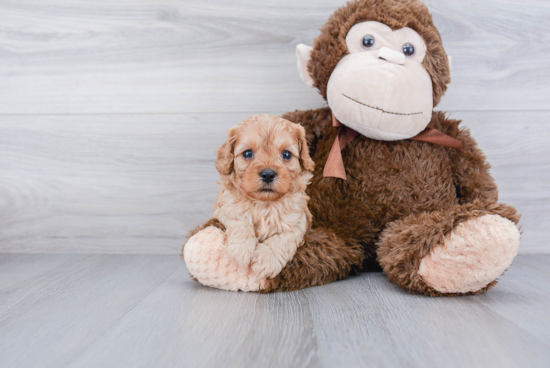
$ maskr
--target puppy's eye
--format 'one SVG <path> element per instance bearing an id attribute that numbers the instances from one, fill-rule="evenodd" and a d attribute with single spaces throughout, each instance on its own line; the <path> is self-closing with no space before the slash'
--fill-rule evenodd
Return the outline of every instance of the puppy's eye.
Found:
<path id="1" fill-rule="evenodd" d="M 253 154 L 252 150 L 247 150 L 242 153 L 244 154 L 242 154 L 245 159 L 249 159 L 253 157 L 254 154 Z"/>
<path id="2" fill-rule="evenodd" d="M 285 150 L 286 151 L 283 151 L 282 155 L 283 159 L 287 161 L 291 159 L 292 155 L 290 152 Z"/>
<path id="3" fill-rule="evenodd" d="M 375 43 L 375 38 L 371 35 L 366 35 L 362 40 L 362 46 L 366 49 L 370 49 Z"/>
<path id="4" fill-rule="evenodd" d="M 415 50 L 414 46 L 410 43 L 407 43 L 403 45 L 402 48 L 403 53 L 407 56 L 411 56 L 414 54 Z"/>

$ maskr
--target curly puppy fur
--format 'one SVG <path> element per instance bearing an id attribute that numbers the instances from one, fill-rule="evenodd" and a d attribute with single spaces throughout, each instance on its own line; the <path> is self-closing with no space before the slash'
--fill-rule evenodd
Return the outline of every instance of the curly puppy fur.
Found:
<path id="1" fill-rule="evenodd" d="M 311 222 L 311 215 L 307 207 L 308 197 L 305 192 L 315 166 L 309 155 L 305 138 L 305 131 L 303 127 L 276 116 L 260 115 L 251 117 L 228 131 L 228 140 L 219 148 L 216 166 L 220 174 L 220 191 L 214 207 L 214 218 L 218 219 L 226 228 L 229 259 L 242 268 L 252 267 L 253 272 L 261 277 L 272 277 L 278 274 L 295 253 L 297 248 L 303 243 L 305 233 Z M 266 172 L 270 173 L 269 179 L 264 176 Z"/>

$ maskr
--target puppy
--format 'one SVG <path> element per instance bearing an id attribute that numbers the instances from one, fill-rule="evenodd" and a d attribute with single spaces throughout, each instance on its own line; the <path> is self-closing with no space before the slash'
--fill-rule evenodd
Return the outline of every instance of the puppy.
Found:
<path id="1" fill-rule="evenodd" d="M 245 268 L 251 267 L 252 271 L 261 277 L 275 277 L 294 255 L 298 247 L 303 244 L 305 233 L 311 222 L 311 215 L 307 207 L 308 197 L 305 192 L 312 177 L 314 163 L 309 155 L 303 127 L 279 117 L 267 115 L 258 115 L 250 118 L 229 130 L 227 141 L 218 149 L 216 167 L 220 174 L 220 191 L 214 206 L 214 216 L 226 227 L 228 257 L 240 267 Z"/>

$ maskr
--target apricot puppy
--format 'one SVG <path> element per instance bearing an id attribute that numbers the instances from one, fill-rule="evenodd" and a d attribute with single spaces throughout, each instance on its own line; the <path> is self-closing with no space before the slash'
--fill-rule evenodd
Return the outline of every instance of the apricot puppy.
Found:
<path id="1" fill-rule="evenodd" d="M 305 192 L 311 178 L 314 164 L 309 155 L 303 127 L 279 117 L 267 115 L 260 115 L 251 117 L 229 130 L 227 141 L 218 149 L 216 167 L 220 174 L 220 190 L 214 208 L 214 216 L 226 227 L 228 257 L 240 267 L 245 268 L 251 267 L 252 271 L 260 277 L 275 277 L 288 261 L 292 259 L 298 247 L 303 243 L 305 233 L 311 222 L 311 215 L 307 207 L 308 197 Z"/>

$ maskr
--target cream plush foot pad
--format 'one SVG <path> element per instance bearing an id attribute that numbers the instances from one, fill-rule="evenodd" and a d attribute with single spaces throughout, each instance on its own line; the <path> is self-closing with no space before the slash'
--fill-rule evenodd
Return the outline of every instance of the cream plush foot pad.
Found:
<path id="1" fill-rule="evenodd" d="M 478 291 L 500 276 L 512 262 L 518 251 L 520 234 L 516 226 L 510 221 L 498 215 L 487 215 L 469 220 L 458 225 L 445 240 L 445 245 L 436 248 L 431 254 L 422 259 L 418 273 L 429 286 L 440 292 L 447 293 L 462 293 Z"/>
<path id="2" fill-rule="evenodd" d="M 259 279 L 250 269 L 239 269 L 237 265 L 231 262 L 228 258 L 227 253 L 226 236 L 224 232 L 218 228 L 211 226 L 202 230 L 189 239 L 184 248 L 184 259 L 188 269 L 192 276 L 196 278 L 201 284 L 211 287 L 227 290 L 238 291 L 257 291 L 261 289 L 262 282 Z"/>

